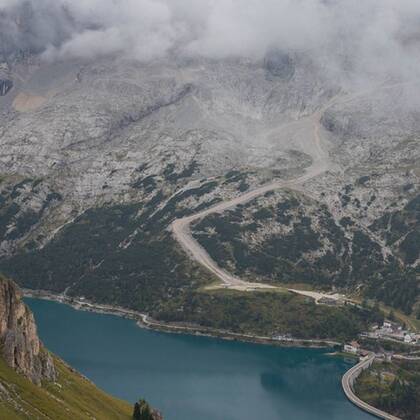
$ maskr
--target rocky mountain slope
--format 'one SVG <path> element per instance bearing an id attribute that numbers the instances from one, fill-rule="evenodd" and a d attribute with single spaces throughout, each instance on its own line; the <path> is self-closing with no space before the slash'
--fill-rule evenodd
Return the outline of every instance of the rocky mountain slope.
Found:
<path id="1" fill-rule="evenodd" d="M 418 81 L 384 74 L 355 82 L 350 71 L 342 73 L 333 72 L 328 64 L 300 50 L 269 49 L 263 59 L 189 57 L 172 52 L 163 58 L 140 62 L 116 55 L 93 60 L 76 58 L 44 61 L 33 44 L 18 49 L 12 42 L 2 53 L 0 111 L 0 268 L 25 286 L 115 303 L 143 310 L 161 307 L 212 280 L 181 252 L 169 231 L 171 221 L 275 180 L 294 179 L 322 162 L 322 169 L 296 190 L 259 198 L 225 217 L 222 230 L 217 216 L 203 222 L 196 229 L 204 247 L 222 241 L 218 261 L 250 279 L 310 283 L 317 286 L 334 287 L 379 299 L 414 315 L 418 312 L 420 247 L 418 202 L 420 169 Z M 320 163 L 318 146 L 324 151 Z"/>

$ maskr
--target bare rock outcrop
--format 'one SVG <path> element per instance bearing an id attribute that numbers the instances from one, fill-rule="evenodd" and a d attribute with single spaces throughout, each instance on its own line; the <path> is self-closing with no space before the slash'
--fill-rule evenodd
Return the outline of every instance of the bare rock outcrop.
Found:
<path id="1" fill-rule="evenodd" d="M 133 420 L 163 420 L 163 416 L 162 415 L 158 410 L 154 409 L 143 399 L 142 399 L 135 403 L 134 407 L 133 416 Z"/>
<path id="2" fill-rule="evenodd" d="M 0 79 L 0 96 L 5 96 L 10 90 L 13 86 L 13 82 L 11 80 L 5 79 Z"/>
<path id="3" fill-rule="evenodd" d="M 43 346 L 38 337 L 35 321 L 32 313 L 22 300 L 22 295 L 19 289 L 12 281 L 0 276 L 0 346 L 1 352 L 7 364 L 18 372 L 24 375 L 36 384 L 40 384 L 42 380 L 56 380 L 56 372 L 52 358 Z"/>

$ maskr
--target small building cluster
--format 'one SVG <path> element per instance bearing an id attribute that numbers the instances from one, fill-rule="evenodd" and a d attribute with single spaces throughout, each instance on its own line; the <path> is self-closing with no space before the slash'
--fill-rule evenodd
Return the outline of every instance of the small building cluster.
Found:
<path id="1" fill-rule="evenodd" d="M 390 339 L 406 343 L 407 344 L 415 344 L 420 343 L 420 335 L 412 333 L 404 328 L 399 324 L 395 322 L 389 320 L 385 320 L 382 326 L 375 325 L 368 333 L 362 334 L 365 336 L 370 338 L 381 339 Z"/>
<path id="2" fill-rule="evenodd" d="M 344 345 L 343 350 L 344 352 L 360 356 L 360 357 L 364 357 L 368 355 L 370 353 L 360 348 L 362 347 L 360 345 L 357 341 L 352 341 L 349 343 Z"/>
<path id="3" fill-rule="evenodd" d="M 285 334 L 283 335 L 273 335 L 272 338 L 273 340 L 282 341 L 294 341 L 294 338 L 290 335 L 292 334 Z"/>
<path id="4" fill-rule="evenodd" d="M 344 345 L 344 352 L 350 353 L 353 354 L 357 354 L 360 348 L 360 346 L 358 342 L 356 341 L 352 341 L 351 343 L 347 344 Z"/>
<path id="5" fill-rule="evenodd" d="M 408 356 L 394 353 L 394 351 L 387 351 L 383 349 L 376 353 L 375 357 L 379 362 L 384 361 L 390 362 L 394 358 L 420 360 L 420 354 L 418 357 L 419 350 L 413 351 L 419 348 L 414 346 L 420 345 L 420 334 L 413 333 L 405 329 L 400 324 L 386 319 L 381 326 L 374 325 L 369 332 L 360 334 L 360 337 L 364 337 L 379 340 L 388 340 L 400 343 L 404 343 L 413 346 Z M 351 341 L 350 343 L 346 343 L 343 347 L 343 352 L 357 356 L 362 360 L 367 356 L 369 356 L 370 352 L 363 350 L 357 341 Z"/>

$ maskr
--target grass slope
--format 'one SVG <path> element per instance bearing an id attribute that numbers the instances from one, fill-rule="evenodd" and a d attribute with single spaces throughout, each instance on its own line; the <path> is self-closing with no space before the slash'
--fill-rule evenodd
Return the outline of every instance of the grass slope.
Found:
<path id="1" fill-rule="evenodd" d="M 54 362 L 59 374 L 57 383 L 45 383 L 40 387 L 35 385 L 6 365 L 5 361 L 0 357 L 0 418 L 9 420 L 20 419 L 52 419 L 56 420 L 65 419 L 130 419 L 132 415 L 132 406 L 126 402 L 112 397 L 99 389 L 88 380 L 62 362 L 59 358 L 54 358 Z"/>

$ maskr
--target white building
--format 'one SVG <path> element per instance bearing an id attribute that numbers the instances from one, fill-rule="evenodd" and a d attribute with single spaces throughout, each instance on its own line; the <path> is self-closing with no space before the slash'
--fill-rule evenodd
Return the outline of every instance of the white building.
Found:
<path id="1" fill-rule="evenodd" d="M 358 354 L 360 347 L 360 345 L 355 341 L 353 341 L 349 344 L 345 344 L 344 347 L 344 352 L 355 354 Z"/>

